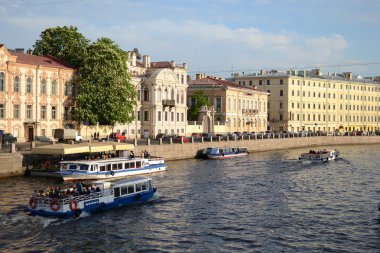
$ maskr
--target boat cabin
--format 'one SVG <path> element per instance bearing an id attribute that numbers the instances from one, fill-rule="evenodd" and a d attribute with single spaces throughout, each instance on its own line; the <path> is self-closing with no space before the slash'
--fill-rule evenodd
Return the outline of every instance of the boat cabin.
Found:
<path id="1" fill-rule="evenodd" d="M 144 159 L 127 159 L 114 158 L 116 159 L 111 159 L 91 161 L 65 161 L 61 162 L 61 168 L 60 166 L 61 171 L 66 170 L 76 171 L 91 172 L 97 172 L 114 171 L 119 170 L 141 168 L 146 164 Z"/>

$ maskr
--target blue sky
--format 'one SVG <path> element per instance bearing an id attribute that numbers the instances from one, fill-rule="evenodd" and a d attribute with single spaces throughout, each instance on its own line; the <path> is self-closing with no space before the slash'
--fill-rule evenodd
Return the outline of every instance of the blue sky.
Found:
<path id="1" fill-rule="evenodd" d="M 83 35 L 93 41 L 101 37 L 107 37 L 113 40 L 124 50 L 131 50 L 136 47 L 141 53 L 150 55 L 152 61 L 169 61 L 173 60 L 177 63 L 187 62 L 191 76 L 199 72 L 222 77 L 229 77 L 232 71 L 250 73 L 265 69 L 277 69 L 281 70 L 321 68 L 323 73 L 332 72 L 338 73 L 351 71 L 355 74 L 365 76 L 380 76 L 379 42 L 380 36 L 380 0 L 123 0 L 98 1 L 94 0 L 16 0 L 8 1 L 0 0 L 0 42 L 11 48 L 31 48 L 43 30 L 49 27 L 75 25 Z"/>

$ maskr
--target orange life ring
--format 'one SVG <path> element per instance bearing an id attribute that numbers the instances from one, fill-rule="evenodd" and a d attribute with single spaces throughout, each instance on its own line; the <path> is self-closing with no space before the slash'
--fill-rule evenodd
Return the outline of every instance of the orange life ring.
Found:
<path id="1" fill-rule="evenodd" d="M 78 202 L 74 199 L 70 201 L 70 210 L 73 211 L 77 210 L 78 208 Z"/>
<path id="2" fill-rule="evenodd" d="M 33 209 L 35 209 L 37 205 L 37 201 L 35 197 L 31 197 L 29 201 L 29 206 Z"/>
<path id="3" fill-rule="evenodd" d="M 54 211 L 58 211 L 60 207 L 59 199 L 55 198 L 56 199 L 51 200 L 50 204 L 50 208 Z"/>

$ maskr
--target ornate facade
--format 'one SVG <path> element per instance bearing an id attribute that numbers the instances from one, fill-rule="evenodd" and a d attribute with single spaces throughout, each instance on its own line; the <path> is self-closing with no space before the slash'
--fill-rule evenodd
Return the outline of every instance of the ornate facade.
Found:
<path id="1" fill-rule="evenodd" d="M 150 56 L 144 55 L 142 61 L 139 61 L 135 52 L 131 51 L 129 55 L 128 69 L 130 73 L 132 84 L 136 87 L 137 97 L 137 105 L 135 109 L 135 121 L 129 124 L 121 124 L 116 126 L 116 131 L 124 132 L 128 138 L 155 138 L 157 134 L 161 133 L 185 135 L 186 131 L 187 119 L 186 92 L 187 88 L 187 66 L 185 63 L 178 65 L 173 61 L 155 62 L 151 62 Z"/>
<path id="2" fill-rule="evenodd" d="M 70 106 L 69 99 L 71 95 L 75 95 L 75 85 L 73 82 L 74 69 L 68 65 L 52 57 L 44 57 L 32 55 L 20 49 L 13 51 L 7 49 L 4 45 L 0 44 L 0 129 L 13 134 L 20 141 L 31 141 L 37 136 L 43 136 L 52 137 L 53 133 L 53 129 L 62 127 L 64 119 L 69 119 L 69 114 Z"/>
<path id="3" fill-rule="evenodd" d="M 290 131 L 325 131 L 329 132 L 338 131 L 353 131 L 357 130 L 366 131 L 374 131 L 380 129 L 380 85 L 379 78 L 366 78 L 359 76 L 353 76 L 351 72 L 341 73 L 343 74 L 330 73 L 323 75 L 319 68 L 311 71 L 292 71 L 284 72 L 272 71 L 268 72 L 262 71 L 260 73 L 248 74 L 241 76 L 235 76 L 235 82 L 240 85 L 249 87 L 257 86 L 259 90 L 266 91 L 270 93 L 268 104 L 268 121 L 271 129 L 279 131 L 285 130 Z"/>

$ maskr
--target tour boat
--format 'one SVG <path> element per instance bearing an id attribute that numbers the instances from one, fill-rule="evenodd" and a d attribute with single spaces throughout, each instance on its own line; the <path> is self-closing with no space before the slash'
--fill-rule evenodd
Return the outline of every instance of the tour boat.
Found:
<path id="1" fill-rule="evenodd" d="M 77 184 L 66 189 L 61 189 L 57 187 L 46 194 L 42 191 L 38 192 L 30 198 L 28 211 L 33 215 L 37 215 L 49 217 L 67 218 L 72 217 L 78 217 L 82 212 L 91 213 L 108 210 L 114 208 L 136 204 L 141 204 L 153 200 L 155 196 L 156 190 L 152 185 L 150 178 L 140 176 L 133 178 L 123 179 L 116 181 L 112 181 L 96 182 L 91 185 L 86 185 L 78 182 Z"/>
<path id="2" fill-rule="evenodd" d="M 213 159 L 224 159 L 231 158 L 240 157 L 248 155 L 248 151 L 247 148 L 227 148 L 229 147 L 222 148 L 214 147 L 210 147 L 206 149 L 204 153 L 204 158 Z"/>
<path id="3" fill-rule="evenodd" d="M 152 158 L 113 158 L 89 160 L 67 161 L 60 161 L 60 171 L 56 172 L 60 174 L 64 181 L 109 179 L 116 179 L 128 176 L 157 172 L 166 170 L 167 166 L 164 162 L 164 159 L 160 157 Z"/>
<path id="4" fill-rule="evenodd" d="M 307 153 L 302 153 L 299 158 L 299 161 L 304 162 L 302 161 L 317 162 L 326 162 L 330 160 L 334 160 L 337 159 L 340 153 L 339 151 L 335 149 L 331 151 L 329 151 L 325 149 L 321 150 L 317 150 L 319 151 L 313 150 L 311 150 Z"/>

